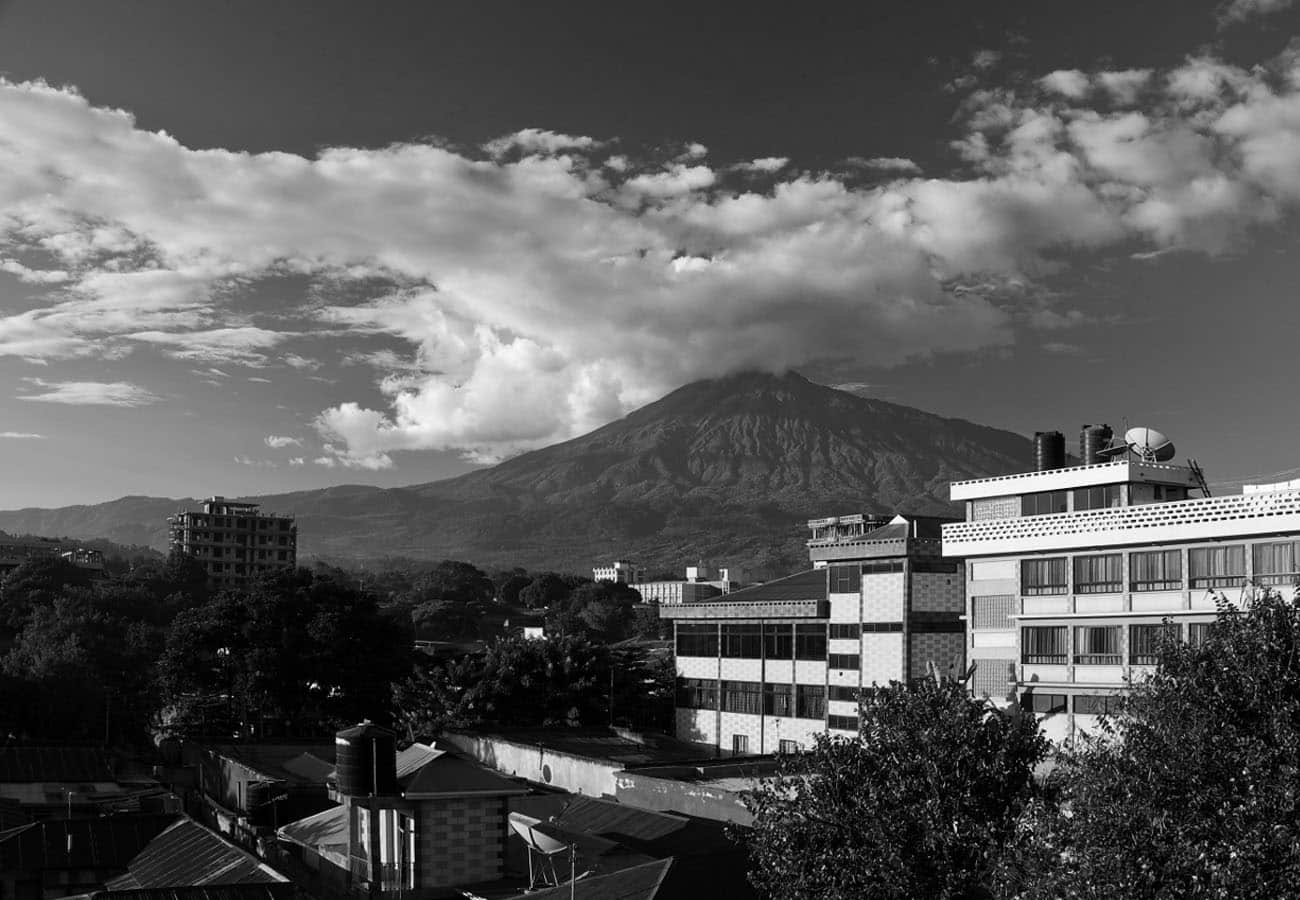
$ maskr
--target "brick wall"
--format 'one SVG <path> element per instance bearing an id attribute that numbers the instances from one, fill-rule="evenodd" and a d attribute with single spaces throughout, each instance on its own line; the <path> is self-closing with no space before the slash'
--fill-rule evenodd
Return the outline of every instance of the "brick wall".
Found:
<path id="1" fill-rule="evenodd" d="M 498 879 L 503 873 L 507 810 L 504 799 L 452 798 L 420 802 L 417 830 L 417 880 L 421 888 L 446 887 Z"/>
<path id="2" fill-rule="evenodd" d="M 914 573 L 912 577 L 912 598 L 911 607 L 913 611 L 923 611 L 963 613 L 965 604 L 965 583 L 961 574 L 928 573 Z"/>
<path id="3" fill-rule="evenodd" d="M 932 661 L 938 666 L 941 673 L 948 672 L 951 665 L 953 675 L 960 675 L 964 667 L 965 649 L 965 637 L 963 633 L 921 633 L 910 635 L 911 659 L 909 677 L 913 678 L 925 676 L 927 672 L 927 661 Z"/>

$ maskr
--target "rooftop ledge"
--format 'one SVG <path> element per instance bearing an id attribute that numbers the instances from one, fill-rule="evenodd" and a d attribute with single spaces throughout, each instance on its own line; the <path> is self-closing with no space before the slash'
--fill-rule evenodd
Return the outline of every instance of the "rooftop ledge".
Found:
<path id="1" fill-rule="evenodd" d="M 1272 534 L 1300 534 L 1300 489 L 1285 490 L 1035 516 L 943 524 L 943 552 L 945 556 L 977 556 L 1184 541 L 1221 540 Z"/>
<path id="2" fill-rule="evenodd" d="M 1039 471 L 1032 471 L 950 483 L 950 500 L 961 501 L 1049 490 L 1060 490 L 1107 484 L 1130 482 L 1145 482 L 1193 487 L 1197 486 L 1194 473 L 1186 466 L 1144 462 L 1131 458 L 1093 465 L 1083 465 Z"/>

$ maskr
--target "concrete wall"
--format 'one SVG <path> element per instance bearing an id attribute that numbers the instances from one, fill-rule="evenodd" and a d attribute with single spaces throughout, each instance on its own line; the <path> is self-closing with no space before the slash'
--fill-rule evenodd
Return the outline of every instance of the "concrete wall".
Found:
<path id="1" fill-rule="evenodd" d="M 638 773 L 634 771 L 622 771 L 615 776 L 616 799 L 620 802 L 646 809 L 680 813 L 716 821 L 729 822 L 747 826 L 752 824 L 753 817 L 744 806 L 738 793 L 705 783 L 696 783 Z"/>
<path id="2" fill-rule="evenodd" d="M 616 763 L 569 754 L 533 744 L 519 743 L 496 736 L 447 733 L 440 738 L 486 765 L 500 772 L 592 797 L 611 796 L 614 790 L 613 774 L 623 768 Z"/>

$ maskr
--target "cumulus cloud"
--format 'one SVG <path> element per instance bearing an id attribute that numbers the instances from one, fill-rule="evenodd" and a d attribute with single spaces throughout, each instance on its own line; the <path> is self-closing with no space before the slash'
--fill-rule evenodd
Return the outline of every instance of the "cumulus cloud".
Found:
<path id="1" fill-rule="evenodd" d="M 1219 10 L 1219 21 L 1221 26 L 1243 22 L 1249 19 L 1274 14 L 1290 9 L 1294 4 L 1295 0 L 1231 0 L 1221 6 Z"/>
<path id="2" fill-rule="evenodd" d="M 732 168 L 738 171 L 756 174 L 768 174 L 775 173 L 786 167 L 790 159 L 786 157 L 764 157 L 736 164 Z"/>
<path id="3" fill-rule="evenodd" d="M 302 457 L 293 457 L 288 460 L 288 464 L 292 467 L 304 466 L 306 460 Z"/>
<path id="4" fill-rule="evenodd" d="M 1045 90 L 1052 92 L 1071 99 L 1079 99 L 1085 96 L 1091 88 L 1090 79 L 1080 70 L 1057 70 L 1041 78 L 1040 83 Z"/>
<path id="5" fill-rule="evenodd" d="M 148 405 L 160 401 L 160 397 L 141 387 L 127 382 L 51 382 L 36 378 L 24 378 L 25 382 L 40 390 L 40 393 L 17 395 L 18 400 L 77 405 L 98 405 L 132 407 Z"/>
<path id="6" fill-rule="evenodd" d="M 291 446 L 302 446 L 302 440 L 288 436 L 269 435 L 264 438 L 265 444 L 269 447 L 277 449 L 282 449 Z"/>
<path id="7" fill-rule="evenodd" d="M 278 464 L 274 460 L 258 459 L 251 458 L 245 455 L 235 455 L 233 461 L 241 465 L 258 468 L 277 468 Z"/>
<path id="8" fill-rule="evenodd" d="M 0 439 L 33 440 L 45 439 L 45 435 L 37 433 L 9 431 L 4 431 L 0 433 Z"/>
<path id="9" fill-rule="evenodd" d="M 211 365 L 282 363 L 306 373 L 321 369 L 322 353 L 281 354 L 283 341 L 324 333 L 402 342 L 407 352 L 348 347 L 378 369 L 379 402 L 343 396 L 314 420 L 328 447 L 310 462 L 324 467 L 387 468 L 400 451 L 450 448 L 485 461 L 580 434 L 691 380 L 748 368 L 778 369 L 844 356 L 890 365 L 933 352 L 964 352 L 1008 344 L 1016 328 L 1063 329 L 1086 318 L 1086 311 L 1058 309 L 1034 287 L 1067 265 L 1073 250 L 1225 252 L 1239 245 L 1252 227 L 1278 221 L 1300 202 L 1300 73 L 1288 59 L 1247 70 L 1201 54 L 1165 71 L 1099 72 L 971 94 L 955 135 L 963 174 L 924 179 L 910 159 L 878 157 L 865 162 L 894 176 L 881 184 L 780 167 L 742 191 L 723 184 L 704 147 L 673 148 L 669 158 L 609 157 L 598 141 L 529 129 L 501 140 L 490 156 L 431 143 L 323 150 L 317 157 L 187 149 L 169 136 L 141 130 L 126 112 L 95 107 L 75 92 L 36 83 L 0 83 L 0 251 L 30 272 L 10 272 L 46 292 L 31 308 L 0 317 L 0 353 L 32 359 L 158 352 Z M 235 312 L 235 302 L 256 280 L 288 275 L 369 285 L 346 299 L 325 298 L 303 309 L 320 331 Z"/>

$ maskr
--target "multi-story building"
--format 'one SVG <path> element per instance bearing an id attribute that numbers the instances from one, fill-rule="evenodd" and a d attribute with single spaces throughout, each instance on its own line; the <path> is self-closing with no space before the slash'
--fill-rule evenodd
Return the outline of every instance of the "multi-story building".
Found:
<path id="1" fill-rule="evenodd" d="M 1236 602 L 1249 585 L 1290 586 L 1300 579 L 1300 487 L 1293 484 L 1254 486 L 1235 496 L 1188 498 L 1191 491 L 1205 492 L 1199 468 L 1155 462 L 1127 451 L 1121 459 L 952 483 L 950 498 L 966 504 L 966 521 L 943 526 L 943 549 L 946 556 L 966 560 L 967 659 L 976 665 L 973 690 L 994 698 L 1019 699 L 1023 705 L 1048 716 L 1043 727 L 1057 742 L 1091 726 L 1129 679 L 1139 679 L 1154 669 L 1161 638 L 1167 634 L 1195 642 L 1213 620 L 1218 595 Z"/>
<path id="2" fill-rule="evenodd" d="M 210 583 L 219 586 L 233 586 L 278 569 L 296 566 L 296 525 L 293 517 L 259 512 L 259 504 L 231 501 L 217 495 L 204 501 L 202 512 L 183 511 L 169 517 L 171 548 L 197 558 L 204 566 Z"/>
<path id="3" fill-rule="evenodd" d="M 737 754 L 782 752 L 808 746 L 814 734 L 827 730 L 857 734 L 859 690 L 925 675 L 931 661 L 944 670 L 963 667 L 964 639 L 961 618 L 965 596 L 961 562 L 942 558 L 939 526 L 945 519 L 899 515 L 891 519 L 851 516 L 809 521 L 811 570 L 709 600 L 660 607 L 660 615 L 674 622 L 678 684 L 676 718 L 677 737 Z"/>
<path id="4" fill-rule="evenodd" d="M 636 581 L 628 585 L 640 593 L 644 602 L 671 605 L 697 602 L 729 593 L 739 587 L 744 577 L 742 570 L 735 566 L 719 568 L 715 571 L 712 566 L 701 563 L 687 567 L 685 580 L 661 581 Z"/>
<path id="5" fill-rule="evenodd" d="M 593 582 L 607 581 L 627 584 L 639 581 L 643 578 L 644 573 L 641 567 L 631 562 L 619 560 L 607 566 L 593 567 Z"/>

